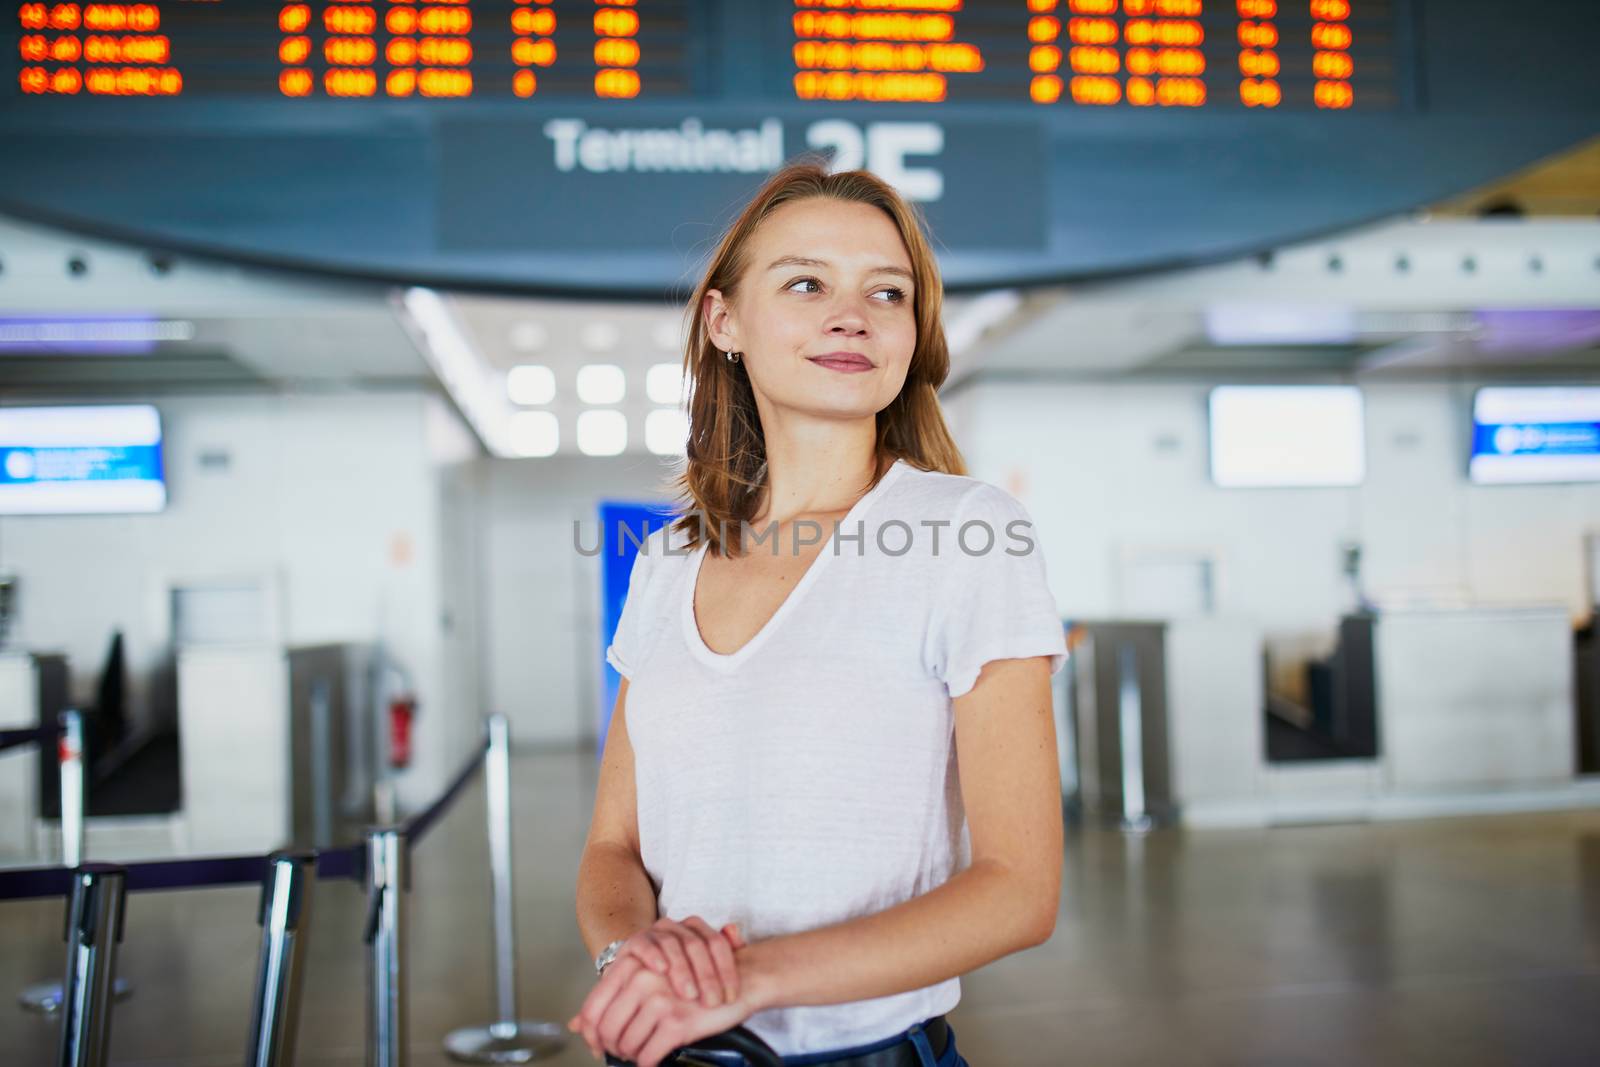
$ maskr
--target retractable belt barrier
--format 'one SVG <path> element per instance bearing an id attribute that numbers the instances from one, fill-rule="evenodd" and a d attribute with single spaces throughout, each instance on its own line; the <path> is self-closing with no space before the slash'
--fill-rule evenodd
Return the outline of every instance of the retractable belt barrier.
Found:
<path id="1" fill-rule="evenodd" d="M 22 729 L 0 729 L 0 753 L 16 747 L 53 740 L 61 731 L 60 726 L 41 726 L 36 728 Z"/>
<path id="2" fill-rule="evenodd" d="M 148 861 L 124 865 L 127 892 L 194 889 L 263 883 L 277 854 L 198 857 L 191 859 Z M 0 901 L 70 896 L 76 868 L 62 867 L 0 869 Z M 316 875 L 319 879 L 355 879 L 362 876 L 365 844 L 358 844 L 339 849 L 315 851 Z"/>
<path id="3" fill-rule="evenodd" d="M 489 716 L 482 740 L 435 802 L 398 826 L 371 827 L 359 843 L 327 850 L 150 861 L 121 865 L 82 862 L 81 717 L 64 712 L 62 727 L 0 731 L 0 751 L 62 735 L 63 770 L 70 755 L 79 760 L 77 775 L 63 774 L 63 865 L 0 871 L 0 901 L 68 897 L 66 937 L 69 945 L 64 983 L 54 989 L 62 1024 L 58 1063 L 63 1067 L 104 1067 L 109 1051 L 116 947 L 122 939 L 126 893 L 261 884 L 262 891 L 257 920 L 263 931 L 245 1062 L 253 1067 L 288 1067 L 293 1061 L 305 948 L 311 927 L 313 886 L 317 880 L 361 879 L 369 897 L 364 935 L 368 956 L 367 1063 L 373 1067 L 402 1067 L 407 1063 L 405 898 L 410 888 L 410 852 L 449 810 L 481 770 L 485 772 L 490 851 L 496 1021 L 486 1026 L 455 1031 L 445 1041 L 452 1058 L 481 1063 L 526 1063 L 560 1052 L 568 1036 L 559 1024 L 517 1020 L 510 819 L 509 728 L 504 715 Z M 76 796 L 69 804 L 67 778 L 72 778 Z"/>
<path id="4" fill-rule="evenodd" d="M 445 1052 L 462 1063 L 530 1063 L 560 1053 L 569 1037 L 559 1023 L 518 1019 L 511 819 L 509 726 L 503 714 L 488 717 L 483 738 L 432 805 L 396 826 L 370 827 L 361 842 L 334 849 L 202 857 L 124 864 L 85 863 L 83 857 L 84 780 L 82 716 L 67 710 L 58 725 L 0 732 L 0 752 L 59 738 L 58 755 L 62 765 L 62 866 L 0 870 L 0 901 L 67 897 L 65 981 L 34 986 L 21 997 L 25 1008 L 60 1013 L 59 1067 L 104 1067 L 110 1055 L 112 1003 L 129 995 L 126 984 L 115 978 L 116 953 L 123 936 L 127 893 L 259 884 L 262 888 L 257 920 L 262 936 L 245 1060 L 248 1067 L 292 1067 L 306 944 L 311 928 L 313 889 L 317 880 L 362 880 L 368 901 L 363 934 L 367 955 L 367 1063 L 372 1067 L 404 1067 L 408 1063 L 406 898 L 410 890 L 410 852 L 453 806 L 480 771 L 484 772 L 490 867 L 495 1022 L 453 1031 L 444 1039 Z M 738 1053 L 755 1067 L 782 1062 L 755 1035 L 739 1027 L 681 1051 L 677 1064 L 706 1063 L 695 1054 Z"/>
<path id="5" fill-rule="evenodd" d="M 61 867 L 56 870 L 70 873 L 83 865 L 85 860 L 85 826 L 88 776 L 85 769 L 86 731 L 85 717 L 81 711 L 69 708 L 59 712 L 55 726 L 41 725 L 33 729 L 10 732 L 19 739 L 10 747 L 26 743 L 28 737 L 41 744 L 53 740 L 58 765 Z M 48 1015 L 60 1011 L 64 1002 L 64 984 L 58 981 L 41 981 L 28 986 L 18 996 L 18 1005 L 26 1011 Z M 119 979 L 111 985 L 111 996 L 119 1000 L 126 999 L 132 991 L 128 983 Z M 70 881 L 58 887 L 55 894 L 46 893 L 41 895 L 64 895 L 71 890 Z"/>

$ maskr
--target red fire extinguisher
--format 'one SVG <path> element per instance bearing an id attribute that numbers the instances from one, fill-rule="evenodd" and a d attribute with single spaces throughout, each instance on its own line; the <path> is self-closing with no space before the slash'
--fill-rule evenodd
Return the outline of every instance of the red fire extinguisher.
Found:
<path id="1" fill-rule="evenodd" d="M 391 768 L 400 769 L 409 766 L 412 755 L 413 722 L 417 711 L 416 697 L 408 693 L 401 693 L 390 699 L 388 720 L 389 732 L 389 763 Z"/>

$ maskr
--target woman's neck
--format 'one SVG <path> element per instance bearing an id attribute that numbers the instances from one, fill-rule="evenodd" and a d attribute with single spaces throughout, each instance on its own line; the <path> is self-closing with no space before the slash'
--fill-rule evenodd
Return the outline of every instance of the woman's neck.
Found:
<path id="1" fill-rule="evenodd" d="M 812 449 L 789 448 L 768 440 L 766 483 L 753 521 L 761 523 L 776 522 L 781 525 L 802 518 L 845 514 L 865 494 L 881 472 L 882 463 L 876 453 L 876 439 L 868 438 L 863 441 L 834 442 Z"/>

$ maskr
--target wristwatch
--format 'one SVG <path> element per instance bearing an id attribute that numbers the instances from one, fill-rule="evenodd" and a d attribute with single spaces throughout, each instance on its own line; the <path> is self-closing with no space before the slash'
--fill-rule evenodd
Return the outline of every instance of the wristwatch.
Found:
<path id="1" fill-rule="evenodd" d="M 623 945 L 626 943 L 626 939 L 618 939 L 605 946 L 595 960 L 595 968 L 597 977 L 603 974 L 604 969 L 614 961 Z"/>

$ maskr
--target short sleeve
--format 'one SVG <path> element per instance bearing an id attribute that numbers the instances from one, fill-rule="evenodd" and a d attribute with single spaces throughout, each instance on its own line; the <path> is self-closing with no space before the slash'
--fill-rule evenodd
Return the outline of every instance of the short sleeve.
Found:
<path id="1" fill-rule="evenodd" d="M 623 608 L 612 641 L 605 651 L 605 659 L 620 674 L 631 681 L 642 658 L 642 617 L 645 612 L 646 590 L 650 568 L 651 554 L 659 547 L 651 543 L 657 538 L 648 538 L 637 552 L 633 562 Z"/>
<path id="2" fill-rule="evenodd" d="M 997 659 L 1049 656 L 1052 676 L 1064 665 L 1067 653 L 1064 626 L 1047 581 L 1043 552 L 1029 512 L 1013 496 L 993 486 L 984 485 L 970 493 L 961 506 L 958 518 L 939 544 L 936 557 L 939 589 L 930 634 L 930 656 L 935 674 L 945 683 L 952 699 L 973 688 L 984 664 Z"/>

